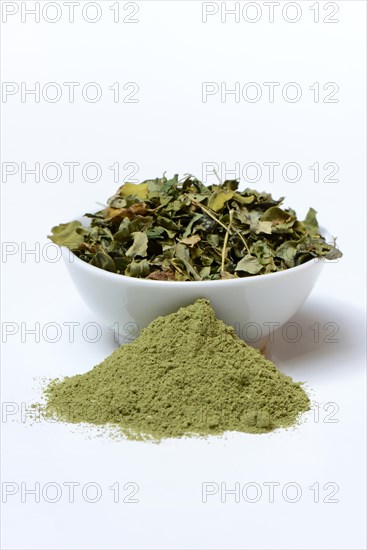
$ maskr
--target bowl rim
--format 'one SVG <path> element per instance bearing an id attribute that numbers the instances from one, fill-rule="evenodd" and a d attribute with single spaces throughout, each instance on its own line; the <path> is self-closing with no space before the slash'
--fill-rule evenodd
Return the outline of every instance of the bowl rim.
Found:
<path id="1" fill-rule="evenodd" d="M 68 264 L 74 264 L 81 268 L 86 270 L 98 277 L 124 282 L 134 283 L 140 285 L 144 285 L 163 286 L 167 285 L 176 287 L 181 286 L 202 286 L 208 284 L 214 286 L 219 284 L 221 286 L 230 284 L 234 285 L 245 284 L 249 285 L 254 284 L 258 281 L 263 280 L 269 280 L 269 278 L 284 277 L 288 274 L 295 274 L 309 269 L 318 264 L 324 264 L 326 260 L 322 257 L 317 257 L 300 265 L 277 272 L 259 275 L 255 275 L 248 277 L 240 277 L 232 279 L 219 279 L 196 281 L 182 281 L 160 280 L 132 277 L 107 271 L 82 260 L 75 255 L 70 249 L 65 246 L 60 246 L 64 261 Z M 320 225 L 320 233 L 327 241 L 332 239 L 331 233 Z M 72 254 L 73 260 L 69 261 Z"/>

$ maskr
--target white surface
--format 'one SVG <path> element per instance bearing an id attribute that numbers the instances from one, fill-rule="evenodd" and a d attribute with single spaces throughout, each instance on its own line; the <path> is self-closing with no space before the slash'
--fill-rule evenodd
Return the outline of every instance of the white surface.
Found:
<path id="1" fill-rule="evenodd" d="M 20 251 L 3 260 L 2 321 L 20 329 L 3 345 L 2 400 L 17 406 L 39 399 L 39 379 L 86 372 L 114 349 L 113 332 L 104 327 L 101 339 L 93 344 L 82 337 L 88 322 L 99 322 L 81 301 L 62 262 L 48 263 L 42 256 L 49 228 L 81 211 L 93 200 L 102 202 L 115 191 L 111 164 L 133 162 L 139 165 L 138 179 L 172 172 L 201 174 L 203 162 L 249 163 L 296 162 L 302 167 L 302 179 L 296 183 L 285 182 L 278 174 L 273 184 L 265 176 L 253 186 L 284 196 L 302 217 L 310 204 L 319 212 L 319 221 L 337 235 L 344 257 L 340 262 L 327 264 L 311 296 L 293 321 L 303 330 L 299 342 L 291 344 L 277 334 L 269 352 L 282 371 L 306 382 L 317 405 L 298 429 L 261 436 L 231 434 L 222 439 L 169 441 L 158 445 L 110 440 L 74 427 L 24 419 L 20 412 L 2 417 L 2 490 L 12 481 L 20 490 L 2 505 L 2 547 L 8 549 L 238 548 L 364 549 L 365 485 L 365 365 L 364 328 L 365 173 L 364 168 L 365 2 L 339 2 L 339 24 L 313 23 L 309 2 L 301 2 L 303 17 L 293 25 L 276 18 L 272 25 L 264 18 L 257 23 L 221 23 L 217 16 L 202 24 L 200 2 L 139 2 L 139 24 L 113 24 L 110 2 L 102 2 L 103 18 L 93 26 L 76 16 L 75 23 L 21 23 L 18 15 L 2 26 L 2 81 L 29 82 L 98 81 L 106 93 L 100 102 L 22 103 L 16 95 L 1 105 L 3 117 L 3 163 L 97 162 L 104 171 L 99 183 L 84 182 L 79 171 L 73 184 L 64 170 L 61 181 L 34 183 L 30 175 L 23 183 L 18 174 L 2 183 L 2 241 L 16 243 Z M 217 95 L 201 103 L 201 82 L 213 82 L 299 82 L 304 94 L 295 104 L 282 101 L 250 103 L 221 102 Z M 219 492 L 202 503 L 203 482 L 245 485 L 253 481 L 263 490 L 258 503 L 228 497 L 222 504 Z M 138 82 L 139 104 L 114 104 L 108 86 L 116 82 Z M 52 489 L 36 503 L 30 494 L 21 502 L 21 482 L 29 489 L 35 484 L 57 483 L 63 490 L 59 502 L 51 503 Z M 339 103 L 314 103 L 309 88 L 315 82 L 337 82 Z M 308 166 L 333 162 L 339 165 L 338 183 L 315 182 Z M 110 487 L 115 483 L 138 483 L 137 503 L 114 503 Z M 62 332 L 56 344 L 23 333 L 38 322 L 41 330 L 49 323 L 58 323 Z M 81 489 L 87 482 L 97 483 L 103 493 L 99 503 L 84 500 Z M 293 482 L 303 491 L 298 502 L 290 503 L 281 495 L 285 484 Z M 338 485 L 335 504 L 322 501 L 336 485 L 324 486 L 327 482 Z M 41 256 L 24 255 L 25 248 L 39 242 Z M 76 482 L 75 503 L 69 502 L 66 482 Z M 270 503 L 267 482 L 280 483 Z M 74 342 L 69 341 L 67 323 L 76 322 Z M 309 486 L 320 483 L 320 502 L 314 502 L 314 493 Z M 320 323 L 320 344 L 314 337 L 315 323 Z M 132 491 L 128 486 L 119 500 Z M 46 340 L 55 334 L 50 327 Z M 295 495 L 290 486 L 288 499 Z M 87 338 L 95 337 L 91 328 Z M 337 342 L 322 342 L 333 337 Z"/>

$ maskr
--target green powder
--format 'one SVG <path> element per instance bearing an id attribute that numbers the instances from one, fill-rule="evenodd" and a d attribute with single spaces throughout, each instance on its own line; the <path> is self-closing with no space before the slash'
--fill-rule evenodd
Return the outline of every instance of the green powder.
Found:
<path id="1" fill-rule="evenodd" d="M 121 347 L 87 373 L 52 381 L 46 390 L 46 414 L 60 420 L 75 423 L 85 422 L 100 425 L 112 424 L 119 428 L 124 435 L 133 439 L 180 437 L 186 435 L 199 435 L 220 434 L 226 431 L 257 433 L 269 432 L 277 428 L 291 426 L 297 421 L 299 413 L 309 410 L 309 400 L 301 385 L 277 370 L 274 364 L 236 336 L 234 329 L 216 318 L 210 303 L 201 298 L 193 304 L 165 317 L 159 317 L 143 330 L 139 338 L 132 343 Z"/>

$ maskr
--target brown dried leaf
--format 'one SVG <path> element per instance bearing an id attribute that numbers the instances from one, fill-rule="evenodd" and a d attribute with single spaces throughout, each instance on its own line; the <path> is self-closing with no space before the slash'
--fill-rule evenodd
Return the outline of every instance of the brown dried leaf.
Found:
<path id="1" fill-rule="evenodd" d="M 201 239 L 201 237 L 197 234 L 195 234 L 190 237 L 185 238 L 179 241 L 180 242 L 191 247 L 192 247 L 198 243 Z"/>
<path id="2" fill-rule="evenodd" d="M 165 270 L 163 271 L 157 270 L 152 272 L 148 275 L 147 279 L 158 280 L 175 280 L 175 272 L 172 270 Z"/>
<path id="3" fill-rule="evenodd" d="M 109 207 L 105 208 L 102 212 L 103 215 L 106 220 L 112 220 L 116 221 L 117 218 L 122 220 L 124 217 L 128 217 L 131 221 L 135 216 L 139 215 L 143 216 L 147 214 L 148 210 L 147 206 L 144 202 L 142 203 L 137 203 L 133 204 L 129 207 L 125 208 L 117 208 Z"/>

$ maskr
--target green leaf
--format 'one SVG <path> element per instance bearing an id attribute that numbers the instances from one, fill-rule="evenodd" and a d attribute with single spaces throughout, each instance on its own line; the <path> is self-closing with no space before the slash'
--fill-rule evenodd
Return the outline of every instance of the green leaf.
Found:
<path id="1" fill-rule="evenodd" d="M 123 208 L 127 206 L 127 201 L 118 194 L 113 196 L 108 199 L 107 203 L 109 207 L 116 208 L 118 209 Z"/>
<path id="2" fill-rule="evenodd" d="M 141 199 L 146 199 L 148 196 L 148 184 L 146 183 L 134 184 L 136 183 L 126 183 L 120 187 L 118 191 L 118 194 L 122 197 L 133 196 L 137 197 Z"/>
<path id="3" fill-rule="evenodd" d="M 228 200 L 229 200 L 233 197 L 234 193 L 234 191 L 221 190 L 222 191 L 215 192 L 210 196 L 208 204 L 208 207 L 216 212 L 220 211 L 224 207 Z"/>
<path id="4" fill-rule="evenodd" d="M 190 262 L 190 255 L 189 250 L 187 246 L 181 243 L 178 243 L 175 248 L 175 255 L 183 264 L 186 269 L 187 273 L 192 276 L 195 280 L 201 280 L 201 277 Z"/>
<path id="5" fill-rule="evenodd" d="M 197 244 L 201 239 L 201 238 L 199 235 L 195 234 L 183 239 L 180 242 L 191 247 Z"/>
<path id="6" fill-rule="evenodd" d="M 254 195 L 244 196 L 242 194 L 238 193 L 234 193 L 233 198 L 238 202 L 243 205 L 247 205 L 252 203 L 255 201 L 255 197 Z"/>
<path id="7" fill-rule="evenodd" d="M 278 207 L 274 206 L 266 210 L 262 216 L 260 217 L 260 221 L 267 222 L 271 222 L 272 226 L 281 225 L 279 224 L 284 224 L 295 221 L 293 216 Z"/>
<path id="8" fill-rule="evenodd" d="M 159 215 L 157 218 L 157 223 L 158 225 L 163 227 L 166 229 L 174 231 L 178 231 L 179 228 L 177 224 L 171 218 L 162 216 L 163 215 Z"/>
<path id="9" fill-rule="evenodd" d="M 270 221 L 259 221 L 258 223 L 258 227 L 256 232 L 259 233 L 271 234 L 272 232 L 272 222 Z"/>
<path id="10" fill-rule="evenodd" d="M 90 264 L 105 270 L 112 272 L 117 272 L 116 267 L 114 262 L 112 258 L 107 254 L 101 251 L 99 251 L 94 255 L 90 261 Z"/>
<path id="11" fill-rule="evenodd" d="M 263 265 L 267 265 L 272 263 L 274 252 L 271 246 L 265 241 L 258 240 L 251 248 L 251 254 L 255 256 L 259 261 Z"/>
<path id="12" fill-rule="evenodd" d="M 239 181 L 237 180 L 225 180 L 223 184 L 222 185 L 223 188 L 233 191 L 235 191 L 238 189 L 239 185 Z"/>
<path id="13" fill-rule="evenodd" d="M 165 228 L 159 226 L 155 226 L 147 230 L 147 235 L 148 239 L 159 239 L 163 238 L 163 233 L 166 231 Z"/>
<path id="14" fill-rule="evenodd" d="M 236 274 L 233 274 L 229 272 L 225 271 L 221 271 L 221 279 L 234 279 L 238 277 Z"/>
<path id="15" fill-rule="evenodd" d="M 130 248 L 126 252 L 126 256 L 134 258 L 137 256 L 144 257 L 147 255 L 148 239 L 146 233 L 140 232 L 132 232 L 133 239 L 133 243 Z"/>
<path id="16" fill-rule="evenodd" d="M 206 266 L 201 269 L 199 274 L 202 279 L 205 279 L 209 277 L 211 270 L 210 266 Z"/>
<path id="17" fill-rule="evenodd" d="M 248 254 L 246 256 L 239 261 L 235 269 L 236 273 L 238 271 L 242 271 L 249 274 L 256 274 L 260 272 L 263 266 L 261 264 L 256 257 L 255 257 Z"/>
<path id="18" fill-rule="evenodd" d="M 150 272 L 150 267 L 148 261 L 145 259 L 140 260 L 142 261 L 134 260 L 132 261 L 128 267 L 125 272 L 125 275 L 133 277 L 142 278 L 144 278 L 148 276 Z"/>
<path id="19" fill-rule="evenodd" d="M 186 238 L 191 234 L 194 224 L 203 218 L 203 214 L 199 213 L 195 213 L 187 225 L 183 233 L 183 238 Z"/>
<path id="20" fill-rule="evenodd" d="M 325 258 L 329 260 L 334 260 L 342 257 L 343 255 L 339 249 L 332 245 L 329 245 L 329 250 L 327 250 L 325 254 Z"/>
<path id="21" fill-rule="evenodd" d="M 319 225 L 316 216 L 317 212 L 312 208 L 309 208 L 309 210 L 306 217 L 304 221 L 304 224 L 308 232 L 312 235 L 318 235 L 319 233 Z"/>
<path id="22" fill-rule="evenodd" d="M 48 235 L 48 238 L 53 242 L 61 246 L 65 246 L 71 249 L 77 248 L 84 240 L 84 235 L 89 231 L 82 226 L 81 222 L 77 221 L 73 221 L 68 223 L 57 225 L 51 229 L 52 235 Z"/>
<path id="23" fill-rule="evenodd" d="M 278 258 L 283 259 L 287 267 L 295 267 L 295 260 L 297 252 L 297 248 L 299 245 L 299 241 L 287 241 L 282 244 L 277 248 L 275 253 Z"/>

